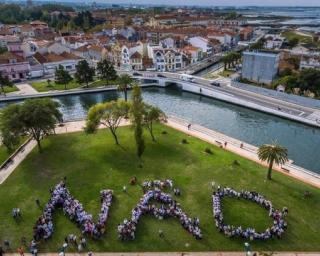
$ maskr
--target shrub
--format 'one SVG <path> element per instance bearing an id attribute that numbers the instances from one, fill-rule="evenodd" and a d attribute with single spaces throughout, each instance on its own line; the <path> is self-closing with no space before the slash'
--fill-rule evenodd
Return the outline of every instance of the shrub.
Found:
<path id="1" fill-rule="evenodd" d="M 213 153 L 211 149 L 207 147 L 208 148 L 205 148 L 204 152 L 208 154 L 212 155 Z"/>
<path id="2" fill-rule="evenodd" d="M 233 165 L 239 166 L 240 164 L 238 160 L 234 160 L 233 163 Z"/>
<path id="3" fill-rule="evenodd" d="M 188 141 L 186 139 L 182 139 L 181 143 L 184 144 L 188 144 Z"/>
<path id="4" fill-rule="evenodd" d="M 163 136 L 164 135 L 167 135 L 168 134 L 167 131 L 162 131 Z"/>

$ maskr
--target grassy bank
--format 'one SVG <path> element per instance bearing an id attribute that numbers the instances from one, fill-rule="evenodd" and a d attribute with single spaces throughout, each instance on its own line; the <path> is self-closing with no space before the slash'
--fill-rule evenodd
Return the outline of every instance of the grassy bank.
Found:
<path id="1" fill-rule="evenodd" d="M 284 175 L 275 172 L 273 181 L 265 181 L 266 168 L 236 155 L 167 127 L 155 126 L 155 133 L 159 141 L 154 144 L 146 133 L 146 150 L 143 156 L 143 168 L 139 168 L 139 162 L 136 156 L 132 129 L 128 127 L 119 128 L 119 137 L 122 147 L 116 146 L 108 130 L 100 130 L 97 134 L 91 135 L 76 133 L 53 136 L 45 140 L 43 145 L 44 153 L 40 155 L 35 149 L 0 188 L 0 243 L 9 238 L 14 251 L 19 246 L 21 237 L 25 236 L 29 242 L 32 236 L 32 229 L 42 210 L 37 207 L 35 201 L 38 198 L 43 206 L 50 197 L 49 189 L 58 183 L 63 177 L 67 175 L 67 186 L 72 193 L 96 219 L 100 208 L 99 190 L 108 188 L 114 190 L 114 197 L 107 226 L 107 232 L 101 240 L 97 241 L 88 240 L 88 249 L 96 251 L 178 251 L 243 250 L 244 239 L 230 239 L 218 232 L 215 226 L 212 213 L 211 192 L 211 182 L 214 181 L 223 186 L 229 186 L 239 190 L 243 189 L 257 191 L 271 200 L 276 208 L 288 207 L 289 213 L 287 220 L 289 226 L 282 239 L 274 239 L 263 242 L 256 241 L 251 243 L 254 250 L 320 251 L 319 241 L 320 221 L 318 214 L 320 210 L 320 191 Z M 176 219 L 158 220 L 151 216 L 143 216 L 138 226 L 135 241 L 127 242 L 119 241 L 117 235 L 117 225 L 131 216 L 131 212 L 143 194 L 141 187 L 128 185 L 132 176 L 136 176 L 140 185 L 144 180 L 157 179 L 172 179 L 176 187 L 181 189 L 182 195 L 175 198 L 190 217 L 198 216 L 203 234 L 203 240 L 196 240 L 184 230 Z M 235 225 L 250 226 L 262 230 L 271 225 L 271 220 L 264 209 L 251 202 L 226 198 L 223 202 L 226 222 Z M 49 241 L 40 243 L 40 251 L 56 252 L 63 242 L 65 236 L 71 233 L 80 235 L 80 230 L 59 209 L 54 216 L 54 234 Z M 18 206 L 22 212 L 22 219 L 16 222 L 11 216 L 11 209 Z M 306 189 L 314 195 L 308 199 L 303 199 L 303 193 Z M 206 147 L 213 149 L 213 155 L 203 153 Z M 165 238 L 161 239 L 158 234 L 159 229 L 163 230 Z M 128 193 L 121 192 L 124 185 L 128 186 Z M 187 139 L 188 144 L 182 144 L 181 139 Z M 236 159 L 241 165 L 232 165 Z M 161 134 L 166 129 L 167 135 Z"/>

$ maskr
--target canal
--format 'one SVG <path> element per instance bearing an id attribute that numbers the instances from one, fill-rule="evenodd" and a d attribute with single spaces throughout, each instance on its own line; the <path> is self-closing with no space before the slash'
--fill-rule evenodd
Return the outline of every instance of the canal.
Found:
<path id="1" fill-rule="evenodd" d="M 320 129 L 312 127 L 270 115 L 245 108 L 198 95 L 181 91 L 175 88 L 163 88 L 151 87 L 143 89 L 143 97 L 146 102 L 157 106 L 170 115 L 174 115 L 217 131 L 251 144 L 258 146 L 265 143 L 269 143 L 274 140 L 288 148 L 290 159 L 294 160 L 295 164 L 320 174 Z M 84 94 L 80 95 L 64 96 L 55 98 L 61 103 L 61 109 L 65 120 L 73 120 L 85 118 L 88 108 L 96 103 L 116 99 L 123 96 L 123 94 L 115 91 L 108 91 L 110 92 Z"/>

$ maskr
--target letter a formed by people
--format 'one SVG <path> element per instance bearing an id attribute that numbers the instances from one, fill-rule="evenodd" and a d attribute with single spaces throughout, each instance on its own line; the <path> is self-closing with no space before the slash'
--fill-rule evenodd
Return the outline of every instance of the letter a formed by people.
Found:
<path id="1" fill-rule="evenodd" d="M 53 214 L 56 209 L 61 208 L 66 216 L 67 216 L 79 226 L 80 226 L 84 233 L 89 235 L 95 238 L 99 238 L 105 232 L 108 215 L 112 200 L 112 196 L 113 194 L 112 190 L 103 190 L 100 192 L 101 196 L 101 211 L 97 223 L 94 223 L 92 215 L 87 213 L 84 209 L 81 203 L 71 195 L 69 191 L 66 187 L 64 182 L 62 181 L 53 189 L 51 193 L 51 197 L 49 201 L 45 206 L 43 213 L 38 219 L 34 228 L 34 238 L 38 241 L 42 239 L 47 239 L 52 236 L 54 230 L 53 221 Z"/>
<path id="2" fill-rule="evenodd" d="M 141 216 L 145 214 L 150 214 L 160 219 L 168 217 L 175 217 L 180 220 L 181 225 L 190 233 L 197 239 L 201 239 L 202 237 L 201 231 L 199 227 L 199 221 L 195 221 L 187 216 L 180 207 L 176 201 L 172 199 L 171 195 L 167 194 L 156 188 L 152 190 L 148 190 L 141 199 L 137 206 L 132 210 L 132 216 L 130 220 L 124 220 L 124 222 L 118 226 L 119 238 L 124 241 L 125 240 L 134 240 L 135 236 L 136 227 L 138 223 Z M 150 200 L 154 200 L 158 202 L 162 203 L 161 208 L 154 207 L 156 206 L 150 204 Z"/>

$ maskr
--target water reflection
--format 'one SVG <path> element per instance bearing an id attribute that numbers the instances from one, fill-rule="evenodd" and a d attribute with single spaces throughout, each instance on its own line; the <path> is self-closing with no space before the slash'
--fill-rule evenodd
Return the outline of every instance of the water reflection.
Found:
<path id="1" fill-rule="evenodd" d="M 165 89 L 152 87 L 143 89 L 143 97 L 146 102 L 158 106 L 168 114 L 179 116 L 190 121 L 218 131 L 243 141 L 257 146 L 266 143 L 276 140 L 283 145 L 288 148 L 290 158 L 294 160 L 298 165 L 314 171 L 320 173 L 320 129 L 308 126 L 259 112 L 212 99 L 207 97 L 181 91 L 181 90 L 170 88 Z M 109 91 L 109 92 L 86 94 L 70 96 L 65 96 L 54 98 L 61 103 L 61 110 L 64 116 L 64 120 L 81 119 L 85 118 L 87 112 L 90 107 L 99 102 L 114 100 L 120 97 L 123 98 L 123 93 L 116 91 Z M 6 105 L 2 103 L 0 107 Z"/>

